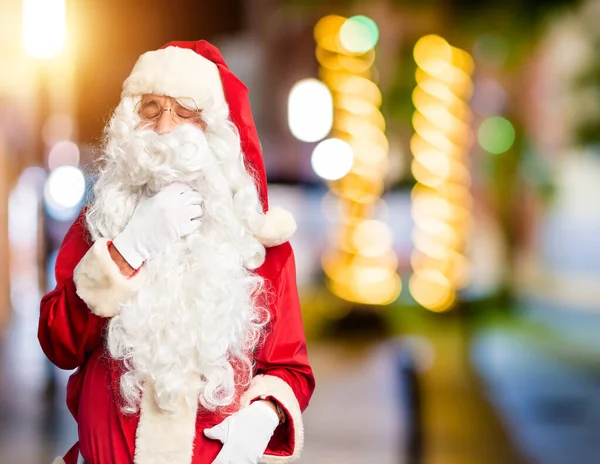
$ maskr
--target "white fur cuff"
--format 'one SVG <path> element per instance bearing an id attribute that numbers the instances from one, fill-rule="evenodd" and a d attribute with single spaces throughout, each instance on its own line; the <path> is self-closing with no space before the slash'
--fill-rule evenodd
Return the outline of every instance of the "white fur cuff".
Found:
<path id="1" fill-rule="evenodd" d="M 130 278 L 122 275 L 112 259 L 108 250 L 108 242 L 104 240 L 97 240 L 75 268 L 73 278 L 77 291 L 78 296 L 85 302 L 94 314 L 104 317 L 111 317 L 116 315 L 120 310 L 121 305 L 128 301 L 140 288 L 144 280 L 142 271 Z"/>
<path id="2" fill-rule="evenodd" d="M 271 397 L 277 400 L 289 414 L 288 419 L 293 422 L 294 438 L 294 448 L 291 456 L 282 456 L 264 455 L 260 462 L 264 464 L 277 464 L 293 462 L 298 459 L 303 448 L 304 436 L 303 422 L 300 407 L 296 397 L 292 389 L 287 383 L 277 376 L 265 375 L 257 375 L 253 380 L 248 390 L 244 393 L 241 403 L 242 407 L 246 407 L 254 400 L 259 398 L 264 399 Z"/>
<path id="3" fill-rule="evenodd" d="M 289 240 L 296 230 L 296 223 L 291 213 L 280 207 L 273 207 L 265 215 L 265 220 L 261 229 L 255 236 L 265 247 L 273 247 L 281 244 Z"/>

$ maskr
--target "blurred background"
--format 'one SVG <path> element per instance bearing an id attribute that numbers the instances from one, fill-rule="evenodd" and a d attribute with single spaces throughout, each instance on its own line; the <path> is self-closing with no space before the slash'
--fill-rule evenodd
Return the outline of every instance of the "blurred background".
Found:
<path id="1" fill-rule="evenodd" d="M 106 121 L 119 100 L 120 86 L 140 54 L 174 40 L 208 39 L 220 48 L 228 63 L 249 88 L 269 176 L 271 201 L 293 211 L 300 227 L 293 239 L 310 358 L 317 375 L 317 389 L 306 415 L 306 446 L 300 463 L 563 464 L 600 462 L 600 56 L 600 0 L 505 0 L 501 2 L 462 0 L 224 0 L 218 2 L 146 0 L 0 0 L 0 463 L 46 464 L 76 441 L 76 425 L 64 406 L 67 372 L 57 370 L 43 356 L 36 337 L 40 297 L 54 286 L 53 263 L 63 236 L 81 208 L 93 182 L 92 169 Z"/>

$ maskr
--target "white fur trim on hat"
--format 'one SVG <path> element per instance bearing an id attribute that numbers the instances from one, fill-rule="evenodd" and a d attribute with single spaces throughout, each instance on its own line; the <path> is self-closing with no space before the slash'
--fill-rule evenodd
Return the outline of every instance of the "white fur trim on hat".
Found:
<path id="1" fill-rule="evenodd" d="M 62 457 L 58 457 L 53 460 L 52 464 L 65 464 L 65 462 L 63 458 Z"/>
<path id="2" fill-rule="evenodd" d="M 265 247 L 273 247 L 281 244 L 289 240 L 295 232 L 297 227 L 294 218 L 290 212 L 280 207 L 273 207 L 265 215 L 265 220 L 259 232 L 254 235 Z"/>
<path id="3" fill-rule="evenodd" d="M 108 248 L 108 242 L 104 240 L 97 240 L 80 261 L 74 271 L 73 278 L 78 296 L 83 300 L 94 314 L 103 317 L 113 317 L 120 311 L 121 305 L 128 301 L 140 288 L 145 279 L 143 268 L 134 276 L 129 278 L 123 275 L 111 257 Z"/>
<path id="4" fill-rule="evenodd" d="M 269 375 L 257 375 L 253 379 L 249 388 L 244 394 L 241 401 L 241 406 L 246 408 L 253 400 L 260 399 L 273 398 L 285 409 L 288 420 L 292 421 L 294 440 L 294 448 L 291 455 L 287 456 L 277 456 L 264 454 L 260 462 L 263 464 L 279 464 L 293 462 L 299 458 L 304 444 L 304 429 L 300 406 L 296 397 L 291 387 L 283 380 L 277 376 Z"/>
<path id="5" fill-rule="evenodd" d="M 171 46 L 166 48 L 147 52 L 141 55 L 134 66 L 132 72 L 123 84 L 122 97 L 149 94 L 164 95 L 174 97 L 192 97 L 199 105 L 202 110 L 208 101 L 212 102 L 211 110 L 227 110 L 227 105 L 221 80 L 216 64 L 190 49 Z"/>

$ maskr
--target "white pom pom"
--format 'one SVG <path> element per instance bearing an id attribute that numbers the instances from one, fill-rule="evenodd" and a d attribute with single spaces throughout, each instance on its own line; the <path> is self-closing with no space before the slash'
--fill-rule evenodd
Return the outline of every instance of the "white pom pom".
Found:
<path id="1" fill-rule="evenodd" d="M 259 232 L 254 236 L 266 247 L 273 247 L 281 244 L 289 240 L 295 231 L 297 226 L 292 214 L 286 210 L 280 207 L 273 207 L 265 215 L 263 224 Z"/>

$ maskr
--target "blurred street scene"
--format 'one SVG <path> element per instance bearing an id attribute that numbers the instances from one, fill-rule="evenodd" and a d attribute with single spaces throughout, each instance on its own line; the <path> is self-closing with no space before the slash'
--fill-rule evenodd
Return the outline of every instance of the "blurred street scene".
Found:
<path id="1" fill-rule="evenodd" d="M 89 196 L 104 126 L 120 97 L 120 86 L 139 55 L 173 40 L 209 40 L 220 48 L 229 66 L 248 86 L 267 168 L 271 203 L 292 211 L 299 226 L 293 239 L 310 358 L 318 385 L 305 417 L 306 441 L 301 464 L 591 464 L 600 462 L 600 117 L 600 0 L 527 0 L 498 2 L 419 0 L 223 0 L 219 2 L 142 0 L 0 0 L 0 464 L 45 464 L 66 451 L 77 438 L 76 424 L 65 406 L 65 385 L 70 374 L 51 365 L 40 349 L 37 334 L 40 298 L 55 286 L 53 264 L 62 239 Z"/>

